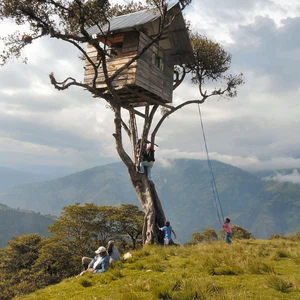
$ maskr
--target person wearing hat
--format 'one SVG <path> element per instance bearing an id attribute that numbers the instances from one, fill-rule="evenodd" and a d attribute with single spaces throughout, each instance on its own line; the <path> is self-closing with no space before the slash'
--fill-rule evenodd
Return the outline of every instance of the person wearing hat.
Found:
<path id="1" fill-rule="evenodd" d="M 108 269 L 109 263 L 109 257 L 107 253 L 106 248 L 102 246 L 100 246 L 95 252 L 97 255 L 92 259 L 88 265 L 88 266 L 87 270 L 84 271 L 79 274 L 79 276 L 80 276 L 88 272 L 89 273 L 97 274 L 102 273 L 103 273 Z M 81 260 L 84 261 L 85 257 Z"/>

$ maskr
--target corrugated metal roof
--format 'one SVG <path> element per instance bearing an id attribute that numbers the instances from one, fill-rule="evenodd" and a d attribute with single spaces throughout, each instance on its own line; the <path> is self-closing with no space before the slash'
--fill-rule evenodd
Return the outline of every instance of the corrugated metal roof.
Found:
<path id="1" fill-rule="evenodd" d="M 159 18 L 160 17 L 160 13 L 158 9 L 154 8 L 155 9 L 148 9 L 133 13 L 119 16 L 113 18 L 109 20 L 110 22 L 110 30 L 111 32 L 116 31 L 122 29 L 132 28 L 136 26 L 145 24 L 149 22 L 151 22 Z M 99 30 L 97 26 L 94 26 L 90 28 L 86 31 L 91 35 L 100 33 L 99 32 Z M 101 29 L 106 33 L 108 29 L 108 25 L 103 25 L 105 26 Z M 174 7 L 177 3 L 175 3 L 168 6 L 168 10 L 169 10 Z"/>

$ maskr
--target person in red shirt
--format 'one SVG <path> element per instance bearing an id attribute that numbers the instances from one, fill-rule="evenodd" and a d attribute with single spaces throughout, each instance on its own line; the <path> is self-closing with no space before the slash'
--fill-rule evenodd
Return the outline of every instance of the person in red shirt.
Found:
<path id="1" fill-rule="evenodd" d="M 225 224 L 224 222 L 223 227 L 225 231 L 225 241 L 227 244 L 231 244 L 232 243 L 231 239 L 232 233 L 231 228 L 229 224 L 230 223 L 230 219 L 228 218 L 225 219 Z"/>

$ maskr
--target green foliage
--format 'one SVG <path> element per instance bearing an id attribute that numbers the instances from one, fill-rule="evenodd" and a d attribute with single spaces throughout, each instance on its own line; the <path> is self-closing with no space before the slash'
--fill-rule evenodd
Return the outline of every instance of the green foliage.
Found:
<path id="1" fill-rule="evenodd" d="M 198 243 L 200 243 L 206 241 L 216 241 L 218 238 L 217 233 L 216 235 L 215 229 L 211 228 L 206 228 L 201 234 L 197 232 L 193 233 L 192 236 L 191 241 L 188 243 L 186 244 L 190 245 L 194 245 Z"/>
<path id="2" fill-rule="evenodd" d="M 224 80 L 226 83 L 226 88 L 215 89 L 210 95 L 224 95 L 230 98 L 237 96 L 236 90 L 238 86 L 244 84 L 243 74 L 235 76 L 233 75 L 225 75 L 229 69 L 231 64 L 231 54 L 225 51 L 223 47 L 219 43 L 211 41 L 206 37 L 197 33 L 191 33 L 190 36 L 195 62 L 187 66 L 187 72 L 191 72 L 192 76 L 192 82 L 199 85 L 202 97 L 208 94 L 202 90 L 202 85 L 209 80 L 214 81 Z"/>
<path id="3" fill-rule="evenodd" d="M 81 260 L 82 256 L 95 256 L 94 251 L 101 245 L 106 245 L 109 239 L 113 237 L 120 240 L 126 234 L 130 235 L 132 233 L 134 238 L 141 235 L 143 214 L 135 205 L 124 205 L 119 208 L 118 207 L 106 206 L 100 207 L 90 203 L 80 206 L 78 202 L 77 204 L 65 207 L 62 214 L 57 220 L 49 229 L 52 235 L 48 238 L 42 238 L 38 235 L 31 235 L 16 237 L 8 243 L 8 247 L 0 250 L 0 290 L 3 300 L 10 299 L 14 296 L 23 295 L 52 284 L 55 284 L 66 278 L 79 274 L 81 270 Z M 123 276 L 121 271 L 116 264 L 111 267 L 110 280 L 116 280 Z M 91 281 L 87 280 L 82 280 L 82 287 L 88 287 L 92 285 Z M 155 270 L 164 270 L 158 266 L 155 266 Z"/>
<path id="4" fill-rule="evenodd" d="M 294 235 L 288 235 L 286 236 L 278 234 L 274 234 L 270 235 L 269 239 L 271 240 L 276 239 L 282 239 L 294 241 L 299 241 L 300 239 L 300 232 L 296 232 L 296 234 Z"/>
<path id="5" fill-rule="evenodd" d="M 250 232 L 242 227 L 237 225 L 233 225 L 231 228 L 232 232 L 232 235 L 234 239 L 249 239 L 254 238 L 251 232 Z M 219 233 L 219 237 L 220 239 L 224 238 L 224 230 L 221 230 Z"/>
<path id="6" fill-rule="evenodd" d="M 42 238 L 36 234 L 29 235 L 12 238 L 14 239 L 9 242 L 7 247 L 0 250 L 0 289 L 2 300 L 11 299 L 13 296 L 25 294 L 35 291 L 38 287 L 38 280 L 33 275 L 33 266 L 38 257 L 38 253 L 42 245 Z"/>
<path id="7" fill-rule="evenodd" d="M 270 240 L 275 239 L 284 239 L 285 237 L 279 234 L 272 234 L 269 238 Z"/>
<path id="8" fill-rule="evenodd" d="M 143 226 L 144 218 L 144 214 L 143 212 L 139 210 L 137 206 L 132 204 L 122 204 L 117 215 L 117 220 L 119 227 L 119 232 L 126 235 L 129 235 L 132 241 L 133 247 L 135 250 L 136 246 L 136 242 L 139 237 L 141 237 Z"/>
<path id="9" fill-rule="evenodd" d="M 191 240 L 189 243 L 186 244 L 191 244 L 193 245 L 201 242 L 205 240 L 204 239 L 203 236 L 199 233 L 198 232 L 194 232 L 192 235 Z"/>
<path id="10" fill-rule="evenodd" d="M 234 225 L 230 228 L 232 229 L 232 233 L 235 239 L 248 239 L 253 238 L 252 233 L 245 229 L 237 225 Z"/>
<path id="11" fill-rule="evenodd" d="M 80 261 L 81 263 L 81 256 L 76 253 L 77 252 L 71 250 L 67 243 L 53 237 L 44 240 L 42 247 L 39 252 L 39 256 L 35 263 L 33 267 L 34 271 L 39 279 L 39 283 L 41 287 L 60 282 L 63 279 L 72 276 L 76 275 L 80 272 L 81 268 Z"/>
<path id="12" fill-rule="evenodd" d="M 49 230 L 54 238 L 65 245 L 73 255 L 85 256 L 89 253 L 93 253 L 100 245 L 106 245 L 109 239 L 115 235 L 117 231 L 115 217 L 116 217 L 117 207 L 105 206 L 99 207 L 92 203 L 87 203 L 82 206 L 78 203 L 75 204 L 65 207 L 62 214 L 54 224 L 49 227 Z"/>
<path id="13" fill-rule="evenodd" d="M 144 5 L 140 2 L 137 2 L 131 1 L 127 3 L 122 5 L 121 4 L 117 4 L 113 7 L 112 11 L 114 12 L 114 15 L 118 16 L 120 15 L 132 13 L 148 8 L 149 7 Z M 149 3 L 150 5 L 152 4 L 150 3 Z"/>
<path id="14" fill-rule="evenodd" d="M 205 241 L 216 241 L 218 238 L 217 233 L 216 235 L 215 229 L 211 228 L 206 228 L 202 233 L 202 235 Z"/>
<path id="15" fill-rule="evenodd" d="M 52 234 L 53 238 L 68 249 L 69 253 L 75 257 L 80 257 L 90 255 L 94 255 L 94 251 L 101 245 L 106 245 L 110 239 L 122 240 L 124 243 L 124 237 L 129 235 L 133 244 L 133 248 L 135 248 L 137 239 L 142 233 L 144 214 L 136 205 L 128 204 L 121 205 L 120 207 L 106 206 L 98 206 L 92 203 L 87 203 L 83 205 L 77 204 L 64 207 L 62 215 L 49 229 Z"/>
<path id="16" fill-rule="evenodd" d="M 220 44 L 212 41 L 208 39 L 208 38 L 197 33 L 194 33 L 190 36 L 196 62 L 196 65 L 200 68 L 201 76 L 202 80 L 207 79 L 217 80 L 221 78 L 222 74 L 227 71 L 230 67 L 231 63 L 231 54 L 227 53 Z M 196 70 L 192 69 L 194 74 L 193 81 L 199 82 L 199 78 L 196 74 Z"/>

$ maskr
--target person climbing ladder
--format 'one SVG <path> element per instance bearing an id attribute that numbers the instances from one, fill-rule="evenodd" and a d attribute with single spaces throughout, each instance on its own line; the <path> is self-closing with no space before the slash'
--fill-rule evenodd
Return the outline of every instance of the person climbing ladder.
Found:
<path id="1" fill-rule="evenodd" d="M 138 171 L 138 173 L 144 173 L 144 167 L 147 167 L 147 175 L 149 182 L 151 179 L 151 168 L 152 168 L 155 161 L 154 155 L 154 151 L 156 151 L 149 146 L 148 146 L 144 152 L 143 152 L 142 156 L 142 160 L 140 163 L 140 168 Z"/>

